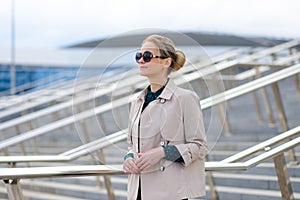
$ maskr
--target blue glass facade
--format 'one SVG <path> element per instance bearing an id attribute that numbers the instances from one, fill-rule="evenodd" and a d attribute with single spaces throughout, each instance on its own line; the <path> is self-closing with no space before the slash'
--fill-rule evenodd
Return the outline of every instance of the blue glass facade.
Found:
<path id="1" fill-rule="evenodd" d="M 48 83 L 45 81 L 43 82 L 44 84 L 51 84 L 51 77 L 60 76 L 64 78 L 65 79 L 71 79 L 75 77 L 78 69 L 76 68 L 61 68 L 41 67 L 37 67 L 23 66 L 17 65 L 16 68 L 16 84 L 15 82 L 16 87 L 42 80 L 48 77 L 49 79 Z M 0 91 L 5 91 L 10 89 L 10 65 L 0 65 Z M 28 88 L 27 90 L 34 89 L 32 88 Z"/>

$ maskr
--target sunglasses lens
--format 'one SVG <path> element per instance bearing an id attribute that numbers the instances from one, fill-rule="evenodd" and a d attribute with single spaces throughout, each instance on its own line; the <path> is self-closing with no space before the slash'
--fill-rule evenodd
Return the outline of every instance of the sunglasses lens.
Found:
<path id="1" fill-rule="evenodd" d="M 142 53 L 138 52 L 137 54 L 136 52 L 135 60 L 136 58 L 136 62 L 140 62 L 138 61 L 143 57 Z"/>
<path id="2" fill-rule="evenodd" d="M 147 51 L 145 51 L 143 55 L 143 58 L 145 62 L 150 62 L 151 58 L 152 60 L 153 54 L 151 52 Z"/>
<path id="3" fill-rule="evenodd" d="M 136 53 L 135 60 L 136 58 L 136 62 L 139 62 L 140 59 L 143 58 L 144 62 L 151 62 L 149 61 L 153 58 L 153 54 L 151 52 L 147 51 L 145 51 L 144 54 L 140 53 L 141 52 Z"/>

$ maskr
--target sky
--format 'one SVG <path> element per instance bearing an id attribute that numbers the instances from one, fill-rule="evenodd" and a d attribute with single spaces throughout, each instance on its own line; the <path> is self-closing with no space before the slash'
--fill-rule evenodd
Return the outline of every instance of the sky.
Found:
<path id="1" fill-rule="evenodd" d="M 108 37 L 112 37 L 137 30 L 148 28 L 156 28 L 182 32 L 185 31 L 196 31 L 221 34 L 229 34 L 249 36 L 263 36 L 281 39 L 284 38 L 300 38 L 300 0 L 186 0 L 182 1 L 168 0 L 151 0 L 147 1 L 135 0 L 18 0 L 14 0 L 15 16 L 15 40 L 16 48 L 20 47 L 25 48 L 59 48 L 71 44 L 96 39 L 102 39 Z M 0 0 L 0 46 L 8 48 L 11 44 L 11 26 L 12 0 Z"/>

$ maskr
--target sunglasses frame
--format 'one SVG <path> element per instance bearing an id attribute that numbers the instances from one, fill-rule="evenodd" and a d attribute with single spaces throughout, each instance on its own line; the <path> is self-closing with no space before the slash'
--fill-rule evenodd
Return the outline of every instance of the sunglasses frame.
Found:
<path id="1" fill-rule="evenodd" d="M 156 58 L 165 59 L 169 57 L 167 56 L 157 56 L 153 54 L 153 53 L 149 51 L 146 51 L 142 54 L 141 52 L 137 52 L 135 56 L 135 59 L 138 64 L 139 62 L 139 61 L 142 57 L 145 62 L 150 62 L 152 58 Z M 149 53 L 149 57 L 145 57 L 145 53 Z"/>

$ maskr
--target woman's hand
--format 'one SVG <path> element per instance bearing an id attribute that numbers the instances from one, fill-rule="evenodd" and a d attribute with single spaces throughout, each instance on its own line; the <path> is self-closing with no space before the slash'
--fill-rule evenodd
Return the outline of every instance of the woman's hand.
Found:
<path id="1" fill-rule="evenodd" d="M 140 172 L 140 170 L 138 166 L 137 168 L 136 161 L 134 158 L 128 157 L 130 158 L 127 158 L 124 162 L 123 166 L 123 170 L 125 174 L 139 174 Z"/>
<path id="2" fill-rule="evenodd" d="M 136 165 L 140 170 L 141 171 L 146 170 L 153 166 L 157 163 L 163 158 L 165 157 L 165 153 L 164 152 L 163 147 L 158 147 L 153 149 L 152 149 L 143 153 L 138 153 L 138 158 L 136 161 Z"/>

